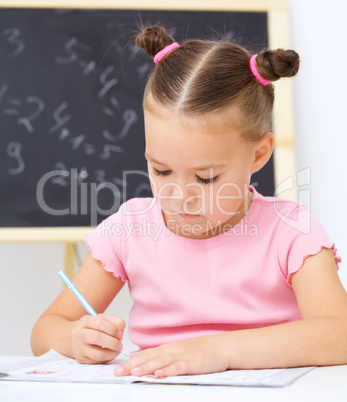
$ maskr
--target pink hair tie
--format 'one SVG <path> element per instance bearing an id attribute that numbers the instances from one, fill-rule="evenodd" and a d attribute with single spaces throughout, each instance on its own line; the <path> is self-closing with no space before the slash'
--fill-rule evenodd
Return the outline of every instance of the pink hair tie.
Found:
<path id="1" fill-rule="evenodd" d="M 172 51 L 180 47 L 181 46 L 177 43 L 175 42 L 171 44 L 166 46 L 154 56 L 154 62 L 157 64 L 161 61 L 163 57 Z"/>
<path id="2" fill-rule="evenodd" d="M 270 84 L 272 81 L 267 80 L 260 75 L 255 64 L 255 60 L 257 56 L 257 53 L 255 56 L 254 54 L 250 60 L 250 66 L 252 73 L 256 78 L 258 82 L 265 86 L 266 85 Z"/>

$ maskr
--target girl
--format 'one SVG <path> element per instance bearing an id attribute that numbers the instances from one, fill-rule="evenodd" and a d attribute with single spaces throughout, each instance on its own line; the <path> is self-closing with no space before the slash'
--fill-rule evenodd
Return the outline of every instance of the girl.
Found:
<path id="1" fill-rule="evenodd" d="M 32 348 L 36 356 L 52 348 L 83 363 L 100 363 L 110 361 L 119 354 L 125 321 L 111 314 L 101 314 L 127 281 L 134 304 L 129 319 L 129 335 L 140 350 L 116 369 L 115 375 L 147 375 L 165 376 L 215 372 L 230 369 L 248 369 L 347 364 L 347 294 L 338 277 L 337 270 L 340 259 L 333 244 L 306 206 L 259 194 L 250 184 L 251 175 L 265 165 L 274 150 L 274 136 L 269 130 L 274 97 L 273 81 L 297 74 L 300 57 L 292 50 L 263 51 L 253 56 L 244 48 L 228 42 L 189 40 L 179 45 L 159 26 L 145 28 L 137 37 L 136 44 L 155 60 L 156 66 L 148 81 L 144 96 L 146 156 L 154 198 L 136 198 L 124 203 L 117 212 L 99 225 L 86 239 L 90 251 L 73 281 L 100 315 L 90 317 L 68 289 L 64 290 L 42 315 L 33 329 Z"/>

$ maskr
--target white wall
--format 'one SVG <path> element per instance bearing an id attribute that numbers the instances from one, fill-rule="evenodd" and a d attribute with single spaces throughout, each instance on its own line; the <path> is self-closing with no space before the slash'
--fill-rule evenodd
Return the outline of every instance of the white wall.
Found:
<path id="1" fill-rule="evenodd" d="M 0 355 L 31 355 L 30 340 L 30 335 L 33 326 L 43 311 L 56 297 L 63 288 L 63 284 L 57 273 L 64 268 L 64 250 L 61 244 L 19 244 L 0 245 L 1 266 L 0 274 Z M 132 304 L 126 284 L 111 305 L 108 311 L 126 319 L 129 313 Z M 129 340 L 126 332 L 123 342 L 125 350 L 129 351 L 137 349 Z M 82 243 L 78 248 L 78 254 L 84 259 L 88 248 Z"/>
<path id="2" fill-rule="evenodd" d="M 301 56 L 301 65 L 299 75 L 293 80 L 294 91 L 295 136 L 297 161 L 297 171 L 307 168 L 311 168 L 311 185 L 307 187 L 311 190 L 311 209 L 325 227 L 330 238 L 335 243 L 339 253 L 343 259 L 339 274 L 343 284 L 347 289 L 347 238 L 345 230 L 347 223 L 347 213 L 345 207 L 347 201 L 346 174 L 347 127 L 346 122 L 346 106 L 347 80 L 345 67 L 347 63 L 347 54 L 345 50 L 345 41 L 347 37 L 347 25 L 345 19 L 347 11 L 347 2 L 343 0 L 332 0 L 328 2 L 324 0 L 287 0 L 291 25 L 291 45 Z"/>
<path id="3" fill-rule="evenodd" d="M 300 73 L 294 80 L 294 104 L 296 137 L 297 171 L 311 167 L 311 185 L 305 187 L 311 189 L 311 208 L 325 227 L 331 239 L 335 242 L 339 252 L 344 258 L 340 271 L 340 276 L 347 289 L 347 248 L 345 232 L 347 225 L 347 211 L 343 206 L 347 199 L 347 190 L 345 186 L 347 138 L 346 127 L 346 106 L 345 95 L 347 91 L 345 39 L 347 38 L 347 26 L 345 19 L 347 4 L 345 0 L 288 0 L 291 24 L 291 37 L 292 47 L 300 53 L 302 61 Z M 32 327 L 44 308 L 50 304 L 63 287 L 56 272 L 63 267 L 63 246 L 56 244 L 12 244 L 0 246 L 1 267 L 0 272 L 0 355 L 24 355 L 31 354 L 29 340 Z M 126 318 L 132 304 L 125 287 L 118 299 L 111 304 L 110 311 Z M 86 253 L 86 247 L 82 244 L 79 248 L 82 259 Z M 126 338 L 124 345 L 128 351 L 134 348 Z"/>

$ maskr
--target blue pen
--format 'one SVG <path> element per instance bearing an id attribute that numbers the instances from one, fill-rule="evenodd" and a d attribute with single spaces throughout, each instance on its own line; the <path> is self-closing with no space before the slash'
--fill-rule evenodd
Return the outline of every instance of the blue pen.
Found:
<path id="1" fill-rule="evenodd" d="M 58 274 L 71 291 L 78 300 L 86 310 L 91 316 L 96 316 L 98 315 L 92 307 L 83 296 L 65 273 L 65 272 L 61 270 L 61 271 L 58 272 Z M 122 348 L 121 353 L 127 357 L 129 357 Z"/>

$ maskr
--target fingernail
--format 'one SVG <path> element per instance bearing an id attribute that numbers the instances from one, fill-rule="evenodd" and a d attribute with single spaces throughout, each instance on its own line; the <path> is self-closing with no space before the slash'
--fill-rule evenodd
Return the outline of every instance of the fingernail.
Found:
<path id="1" fill-rule="evenodd" d="M 124 368 L 121 366 L 119 366 L 115 368 L 115 374 L 120 374 L 124 373 Z"/>
<path id="2" fill-rule="evenodd" d="M 118 339 L 122 339 L 123 335 L 123 333 L 120 329 L 118 332 L 117 330 L 116 336 Z"/>
<path id="3" fill-rule="evenodd" d="M 123 345 L 121 342 L 116 348 L 117 351 L 121 351 L 123 349 Z"/>

